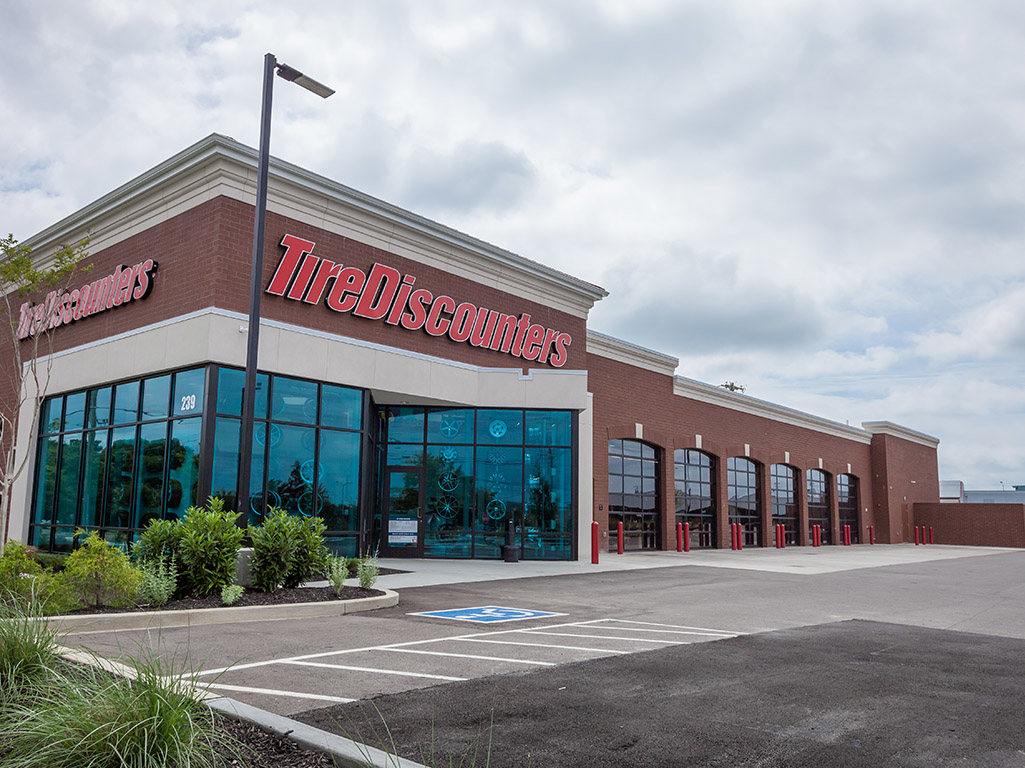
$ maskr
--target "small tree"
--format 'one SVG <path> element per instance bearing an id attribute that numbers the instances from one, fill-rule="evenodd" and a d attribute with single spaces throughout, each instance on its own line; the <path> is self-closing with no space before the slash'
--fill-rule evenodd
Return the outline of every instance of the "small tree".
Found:
<path id="1" fill-rule="evenodd" d="M 36 431 L 41 405 L 48 387 L 52 361 L 52 319 L 61 312 L 57 304 L 58 288 L 65 288 L 80 262 L 87 257 L 88 239 L 73 245 L 62 245 L 46 260 L 33 260 L 31 248 L 21 244 L 11 234 L 0 239 L 0 313 L 7 322 L 0 322 L 0 350 L 4 350 L 0 365 L 4 380 L 0 380 L 0 392 L 5 395 L 0 404 L 0 555 L 5 547 L 12 486 L 26 468 L 31 452 L 27 446 L 16 452 L 16 432 L 19 415 L 27 400 L 32 399 L 30 435 Z M 25 299 L 44 294 L 41 303 L 32 304 Z"/>

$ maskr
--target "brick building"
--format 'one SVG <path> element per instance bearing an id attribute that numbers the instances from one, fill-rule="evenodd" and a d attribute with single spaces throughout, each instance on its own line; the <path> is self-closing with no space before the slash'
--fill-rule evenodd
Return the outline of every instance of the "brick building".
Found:
<path id="1" fill-rule="evenodd" d="M 377 550 L 388 556 L 497 557 L 510 520 L 525 557 L 565 559 L 588 556 L 592 520 L 606 536 L 622 521 L 627 548 L 673 548 L 677 523 L 687 523 L 694 547 L 730 547 L 732 524 L 740 524 L 745 546 L 772 546 L 774 525 L 783 525 L 789 544 L 807 545 L 817 524 L 826 543 L 838 543 L 847 524 L 854 541 L 865 540 L 870 525 L 881 542 L 910 541 L 916 504 L 939 503 L 935 438 L 883 421 L 852 427 L 674 375 L 677 359 L 587 329 L 588 312 L 607 291 L 281 161 L 272 160 L 250 504 L 238 513 L 256 521 L 269 506 L 326 519 L 331 547 L 342 554 Z M 27 332 L 40 322 L 52 327 L 51 372 L 38 424 L 23 407 L 16 439 L 33 461 L 14 489 L 7 535 L 46 549 L 68 550 L 75 527 L 102 530 L 109 539 L 129 543 L 152 518 L 177 516 L 214 494 L 236 504 L 256 163 L 255 150 L 214 134 L 27 241 L 42 260 L 59 245 L 90 235 L 90 271 L 76 275 L 67 289 L 27 302 L 22 317 Z"/>

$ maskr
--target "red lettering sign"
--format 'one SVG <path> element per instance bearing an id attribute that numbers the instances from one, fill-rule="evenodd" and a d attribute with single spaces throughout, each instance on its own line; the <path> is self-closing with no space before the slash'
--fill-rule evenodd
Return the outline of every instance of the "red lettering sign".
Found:
<path id="1" fill-rule="evenodd" d="M 331 310 L 385 323 L 411 331 L 422 330 L 432 336 L 446 336 L 453 341 L 496 351 L 559 368 L 566 364 L 572 339 L 570 334 L 532 322 L 530 314 L 509 315 L 421 288 L 413 289 L 416 279 L 382 263 L 375 263 L 368 273 L 356 267 L 350 267 L 313 255 L 314 243 L 286 233 L 281 243 L 285 251 L 265 292 L 290 300 L 313 304 L 323 303 Z"/>

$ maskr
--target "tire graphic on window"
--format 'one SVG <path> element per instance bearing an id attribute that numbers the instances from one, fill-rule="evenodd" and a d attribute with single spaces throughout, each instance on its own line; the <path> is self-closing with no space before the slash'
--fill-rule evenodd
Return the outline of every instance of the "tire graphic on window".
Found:
<path id="1" fill-rule="evenodd" d="M 459 486 L 459 479 L 456 474 L 450 471 L 448 471 L 441 474 L 438 481 L 439 488 L 446 492 L 452 492 Z"/>
<path id="2" fill-rule="evenodd" d="M 280 442 L 282 434 L 280 427 L 272 423 L 270 426 L 270 443 L 271 447 L 275 446 Z M 255 438 L 257 443 L 261 446 L 265 446 L 266 434 L 266 425 L 261 423 L 256 425 L 255 432 Z"/>
<path id="3" fill-rule="evenodd" d="M 486 509 L 488 517 L 493 520 L 498 520 L 503 519 L 507 511 L 505 503 L 498 499 L 494 499 L 489 502 Z"/>
<path id="4" fill-rule="evenodd" d="M 281 497 L 276 491 L 270 490 L 264 496 L 259 488 L 251 493 L 250 503 L 250 507 L 254 515 L 260 516 L 264 513 L 257 508 L 257 503 L 266 501 L 266 508 L 274 507 L 275 508 L 281 508 Z"/>
<path id="5" fill-rule="evenodd" d="M 455 497 L 450 495 L 446 495 L 436 501 L 435 510 L 438 515 L 445 519 L 453 519 L 459 514 L 461 507 L 459 500 Z"/>

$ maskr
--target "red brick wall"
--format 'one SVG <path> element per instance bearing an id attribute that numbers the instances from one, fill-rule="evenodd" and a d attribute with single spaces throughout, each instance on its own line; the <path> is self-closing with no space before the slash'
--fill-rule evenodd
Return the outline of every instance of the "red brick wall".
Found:
<path id="1" fill-rule="evenodd" d="M 934 543 L 987 546 L 1025 547 L 1025 504 L 941 503 L 917 503 L 913 505 L 914 524 L 934 528 Z"/>
<path id="2" fill-rule="evenodd" d="M 899 543 L 913 540 L 913 506 L 917 503 L 939 503 L 939 495 L 937 454 L 934 448 L 886 434 L 875 434 L 872 441 L 873 459 L 872 465 L 877 541 L 884 543 Z"/>
<path id="3" fill-rule="evenodd" d="M 851 466 L 851 474 L 859 479 L 859 512 L 862 540 L 868 540 L 865 531 L 873 523 L 870 445 L 673 395 L 673 377 L 648 371 L 593 354 L 588 356 L 589 388 L 594 397 L 594 515 L 604 531 L 608 522 L 607 444 L 610 439 L 634 438 L 637 422 L 643 425 L 643 440 L 659 449 L 661 468 L 662 543 L 665 548 L 675 547 L 675 509 L 673 458 L 675 449 L 696 448 L 696 433 L 702 436 L 702 450 L 716 457 L 718 466 L 718 538 L 720 548 L 730 546 L 725 459 L 745 455 L 745 443 L 750 446 L 750 459 L 762 465 L 763 538 L 769 546 L 774 545 L 770 520 L 768 466 L 785 461 L 785 452 L 790 451 L 790 465 L 798 469 L 801 522 L 800 541 L 807 541 L 807 506 L 804 500 L 805 469 L 818 469 L 821 457 L 823 470 L 829 474 L 832 487 L 833 531 L 839 543 L 835 477 Z"/>
<path id="4" fill-rule="evenodd" d="M 275 214 L 268 214 L 265 244 L 264 285 L 269 283 L 284 251 L 280 244 L 282 237 L 287 233 L 315 242 L 314 255 L 368 271 L 376 261 L 417 277 L 415 287 L 450 296 L 458 303 L 465 301 L 511 315 L 530 314 L 532 322 L 570 334 L 573 339 L 564 369 L 583 369 L 586 359 L 585 320 L 543 305 L 385 251 Z M 516 368 L 545 367 L 501 352 L 481 349 L 443 337 L 435 338 L 422 331 L 413 331 L 329 309 L 322 303 L 316 306 L 264 293 L 262 301 L 262 316 L 284 322 L 362 339 L 381 344 L 486 367 Z M 248 313 L 249 265 L 251 261 L 253 208 L 237 201 L 225 200 L 222 205 L 225 263 L 220 270 L 217 306 Z"/>

